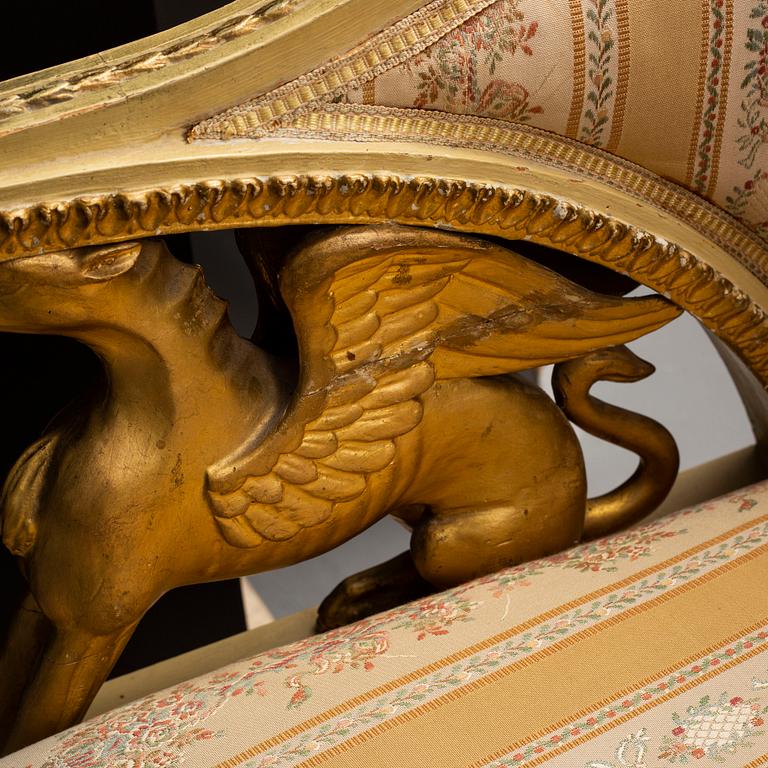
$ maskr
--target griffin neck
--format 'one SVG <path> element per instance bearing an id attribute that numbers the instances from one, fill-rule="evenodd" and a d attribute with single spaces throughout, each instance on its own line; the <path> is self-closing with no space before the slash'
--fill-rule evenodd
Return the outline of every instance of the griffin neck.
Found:
<path id="1" fill-rule="evenodd" d="M 133 429 L 142 424 L 158 439 L 176 429 L 190 430 L 202 422 L 214 420 L 228 441 L 241 440 L 267 430 L 282 409 L 281 389 L 272 360 L 263 351 L 237 336 L 226 316 L 226 304 L 217 298 L 206 285 L 200 269 L 187 266 L 166 255 L 156 257 L 150 254 L 139 260 L 129 272 L 101 285 L 98 294 L 88 293 L 89 287 L 70 286 L 67 290 L 67 306 L 51 302 L 52 312 L 25 327 L 11 328 L 22 332 L 56 334 L 76 338 L 92 348 L 105 364 L 107 385 L 101 403 L 90 417 L 97 428 L 126 423 Z M 74 316 L 72 308 L 82 302 L 82 317 Z"/>

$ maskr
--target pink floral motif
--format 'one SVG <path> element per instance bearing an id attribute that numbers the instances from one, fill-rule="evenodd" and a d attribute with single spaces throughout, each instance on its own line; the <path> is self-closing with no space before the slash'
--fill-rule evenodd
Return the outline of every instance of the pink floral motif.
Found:
<path id="1" fill-rule="evenodd" d="M 44 764 L 42 768 L 95 768 L 108 765 L 112 768 L 157 768 L 179 765 L 185 748 L 194 742 L 214 738 L 221 734 L 202 727 L 202 723 L 234 697 L 243 694 L 264 694 L 263 681 L 257 681 L 253 671 L 225 672 L 216 675 L 205 683 L 189 682 L 176 687 L 162 695 L 147 697 L 126 707 L 100 717 L 64 736 L 54 756 Z"/>
<path id="2" fill-rule="evenodd" d="M 660 521 L 637 529 L 592 542 L 586 545 L 551 556 L 547 562 L 584 572 L 588 571 L 593 572 L 616 571 L 616 561 L 623 560 L 633 561 L 652 555 L 652 545 L 660 541 L 683 534 L 686 530 L 666 530 L 663 526 L 667 521 Z"/>
<path id="3" fill-rule="evenodd" d="M 529 586 L 532 578 L 550 569 L 571 569 L 581 572 L 612 572 L 617 570 L 617 562 L 621 560 L 633 561 L 650 556 L 653 550 L 653 545 L 660 541 L 687 533 L 686 529 L 669 530 L 669 519 L 652 522 L 634 529 L 567 550 L 543 559 L 504 569 L 494 574 L 478 579 L 466 586 L 467 590 L 479 585 L 493 585 L 497 588 L 492 593 L 494 597 L 500 597 L 510 589 Z M 454 592 L 460 594 L 465 587 L 459 587 Z"/>
<path id="4" fill-rule="evenodd" d="M 408 630 L 416 633 L 417 640 L 422 640 L 429 636 L 447 635 L 452 624 L 471 620 L 472 612 L 479 604 L 448 592 L 403 606 L 382 617 L 377 617 L 333 630 L 323 635 L 309 638 L 293 645 L 266 652 L 254 661 L 252 668 L 260 673 L 297 670 L 284 680 L 284 684 L 293 691 L 288 708 L 298 708 L 312 697 L 311 679 L 327 674 L 337 674 L 350 670 L 371 671 L 377 659 L 385 656 L 389 650 L 391 633 L 398 630 Z"/>
<path id="5" fill-rule="evenodd" d="M 740 696 L 731 696 L 724 692 L 716 702 L 708 696 L 702 697 L 697 705 L 688 707 L 684 716 L 674 713 L 673 720 L 677 726 L 665 737 L 657 758 L 671 764 L 688 762 L 689 758 L 700 759 L 705 757 L 720 762 L 728 755 L 735 753 L 739 747 L 752 746 L 749 739 L 765 735 L 759 728 L 764 725 L 768 706 L 762 706 L 757 698 L 746 700 Z"/>
<path id="6" fill-rule="evenodd" d="M 401 624 L 395 625 L 395 629 L 407 627 L 417 632 L 417 640 L 423 640 L 429 635 L 435 636 L 448 634 L 448 628 L 455 622 L 469 620 L 472 611 L 478 604 L 456 596 L 442 594 L 434 597 L 427 598 L 414 605 L 409 606 L 410 610 Z"/>
<path id="7" fill-rule="evenodd" d="M 739 511 L 747 511 L 754 507 L 757 503 L 756 500 L 744 498 L 745 499 L 740 500 L 739 505 Z"/>
<path id="8" fill-rule="evenodd" d="M 312 689 L 308 682 L 311 678 L 327 674 L 338 674 L 350 669 L 371 670 L 374 666 L 374 659 L 386 653 L 389 648 L 389 628 L 385 627 L 386 622 L 374 619 L 338 628 L 320 636 L 311 637 L 291 645 L 266 652 L 255 659 L 251 668 L 259 673 L 287 671 L 292 672 L 284 681 L 284 685 L 293 691 L 287 708 L 296 708 L 308 701 L 312 694 Z"/>
<path id="9" fill-rule="evenodd" d="M 543 107 L 530 105 L 530 92 L 520 83 L 499 76 L 498 68 L 505 60 L 519 52 L 527 56 L 535 55 L 531 43 L 538 29 L 538 21 L 526 21 L 524 13 L 519 10 L 517 0 L 498 0 L 448 34 L 410 62 L 409 67 L 418 79 L 417 94 L 413 106 L 419 108 L 432 107 L 459 114 L 469 114 L 513 121 L 527 121 L 531 115 L 541 113 Z"/>
<path id="10" fill-rule="evenodd" d="M 740 493 L 730 497 L 728 503 L 737 505 L 737 512 L 743 512 L 748 511 L 754 508 L 758 504 L 758 500 L 755 497 L 755 487 L 749 489 L 748 493 Z"/>

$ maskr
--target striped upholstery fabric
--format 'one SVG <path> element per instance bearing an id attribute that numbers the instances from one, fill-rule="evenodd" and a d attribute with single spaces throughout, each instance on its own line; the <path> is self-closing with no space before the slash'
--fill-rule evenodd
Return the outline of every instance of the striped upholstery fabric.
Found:
<path id="1" fill-rule="evenodd" d="M 768 501 L 768 481 L 723 498 L 549 558 L 518 566 L 347 627 L 254 657 L 118 709 L 4 759 L 5 767 L 164 766 L 270 768 L 293 766 L 425 766 L 491 768 L 542 765 L 594 768 L 661 766 L 682 764 L 748 766 L 768 765 Z"/>
<path id="2" fill-rule="evenodd" d="M 544 129 L 614 153 L 692 189 L 768 236 L 768 0 L 678 0 L 666 4 L 651 0 L 580 0 L 541 3 L 537 0 L 478 0 L 477 13 L 432 44 L 365 83 L 348 90 L 342 100 L 358 104 L 409 109 L 423 109 L 517 122 Z"/>
<path id="3" fill-rule="evenodd" d="M 603 151 L 678 185 L 733 215 L 765 241 L 768 228 L 768 0 L 528 0 L 432 0 L 389 27 L 370 35 L 349 51 L 291 81 L 201 122 L 189 132 L 192 139 L 251 137 L 277 135 L 358 140 L 397 139 L 516 153 L 540 144 L 547 135 L 562 140 L 557 147 L 532 152 L 539 159 L 567 169 L 580 148 L 588 148 L 599 158 Z M 648 179 L 630 181 L 617 169 L 606 180 L 641 198 L 648 194 Z"/>

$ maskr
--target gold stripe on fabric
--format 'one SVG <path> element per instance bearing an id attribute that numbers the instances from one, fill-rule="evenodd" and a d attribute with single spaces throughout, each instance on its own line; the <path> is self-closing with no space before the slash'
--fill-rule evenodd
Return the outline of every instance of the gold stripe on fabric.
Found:
<path id="1" fill-rule="evenodd" d="M 630 74 L 630 33 L 629 16 L 627 0 L 616 0 L 616 21 L 618 33 L 618 65 L 615 89 L 615 99 L 611 130 L 606 150 L 614 153 L 621 139 L 623 128 Z"/>
<path id="2" fill-rule="evenodd" d="M 365 765 L 439 765 L 443 768 L 458 768 L 489 763 L 493 755 L 503 755 L 534 742 L 562 726 L 596 711 L 692 663 L 768 622 L 765 611 L 764 585 L 768 572 L 768 544 L 675 589 L 611 617 L 526 658 L 383 723 L 299 764 L 297 768 L 315 768 L 321 765 L 336 768 Z M 667 633 L 653 628 L 685 627 L 673 643 Z M 450 751 L 434 737 L 441 733 L 451 733 Z"/>
<path id="3" fill-rule="evenodd" d="M 706 78 L 710 56 L 709 47 L 709 37 L 710 31 L 709 27 L 710 13 L 709 0 L 701 0 L 701 30 L 699 72 L 698 86 L 696 97 L 696 109 L 691 128 L 691 137 L 688 158 L 688 165 L 685 180 L 687 186 L 692 186 L 697 157 L 700 138 L 706 82 Z"/>
<path id="4" fill-rule="evenodd" d="M 570 13 L 573 36 L 573 92 L 566 132 L 567 137 L 576 139 L 585 97 L 586 71 L 586 55 L 584 19 L 581 0 L 569 0 Z"/>
<path id="5" fill-rule="evenodd" d="M 509 628 L 500 633 L 473 644 L 435 662 L 350 699 L 268 739 L 261 742 L 231 758 L 218 764 L 215 768 L 234 768 L 244 761 L 330 720 L 376 698 L 490 648 L 516 635 L 529 630 L 542 623 L 556 618 L 564 613 L 589 604 L 606 595 L 629 586 L 677 564 L 750 529 L 768 521 L 768 514 L 746 522 L 661 562 L 639 571 L 632 575 L 544 612 L 526 621 Z"/>
<path id="6" fill-rule="evenodd" d="M 365 81 L 362 85 L 362 99 L 364 104 L 369 105 L 375 105 L 375 79 Z"/>
<path id="7" fill-rule="evenodd" d="M 544 752 L 539 757 L 526 759 L 522 764 L 529 768 L 546 762 L 562 754 L 606 733 L 612 729 L 627 722 L 657 706 L 662 704 L 679 695 L 685 693 L 723 673 L 724 673 L 766 651 L 763 647 L 758 647 L 729 662 L 724 663 L 709 672 L 700 675 L 686 683 L 678 685 L 675 689 L 626 713 L 619 715 L 602 725 L 596 727 L 592 730 L 575 738 L 570 742 Z M 487 755 L 477 761 L 461 768 L 487 768 L 488 764 L 505 756 L 510 752 L 514 752 L 517 747 L 503 749 L 492 755 Z M 322 765 L 323 761 L 320 756 L 315 760 L 310 759 L 295 766 L 295 768 L 309 768 L 314 765 Z M 567 720 L 566 722 L 554 724 L 552 730 L 557 730 L 569 724 Z M 761 759 L 744 767 L 762 766 Z M 579 717 L 588 715 L 593 710 L 585 710 L 581 713 L 577 713 Z M 356 737 L 357 743 L 365 743 L 365 738 Z M 540 736 L 547 736 L 551 731 L 540 731 Z M 728 642 L 734 642 L 739 638 L 735 636 Z M 391 759 L 388 764 L 397 765 Z M 619 694 L 618 698 L 631 693 Z M 340 768 L 345 764 L 339 763 Z"/>
<path id="8" fill-rule="evenodd" d="M 744 766 L 744 768 L 760 768 L 761 766 L 768 765 L 768 754 L 765 754 L 760 757 L 752 761 Z"/>
<path id="9" fill-rule="evenodd" d="M 701 0 L 679 0 L 661 4 L 656 0 L 634 0 L 629 7 L 631 75 L 628 85 L 623 133 L 616 149 L 617 153 L 663 176 L 678 179 L 685 178 L 691 138 L 689 131 L 691 123 L 690 116 L 695 113 L 700 64 L 697 59 L 680 55 L 681 40 L 687 36 L 694 18 L 697 36 Z"/>
<path id="10" fill-rule="evenodd" d="M 723 41 L 723 53 L 720 79 L 721 85 L 716 129 L 706 196 L 711 198 L 716 187 L 719 173 L 720 158 L 723 134 L 727 111 L 729 75 L 732 50 L 733 28 L 733 3 L 727 0 L 724 4 L 725 22 L 725 31 Z"/>

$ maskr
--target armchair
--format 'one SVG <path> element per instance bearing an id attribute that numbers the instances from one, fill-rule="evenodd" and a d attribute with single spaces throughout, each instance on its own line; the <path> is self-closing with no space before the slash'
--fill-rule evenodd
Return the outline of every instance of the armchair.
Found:
<path id="1" fill-rule="evenodd" d="M 21 562 L 30 589 L 0 655 L 2 729 L 8 751 L 51 737 L 5 759 L 14 764 L 374 765 L 533 765 L 557 759 L 592 767 L 711 760 L 758 766 L 768 761 L 762 726 L 765 714 L 764 485 L 736 492 L 619 534 L 662 503 L 677 475 L 677 450 L 662 425 L 598 401 L 588 391 L 597 380 L 635 381 L 653 369 L 622 346 L 689 311 L 711 332 L 744 397 L 761 452 L 765 440 L 768 369 L 764 146 L 768 7 L 716 0 L 659 8 L 642 0 L 580 2 L 285 0 L 236 3 L 175 29 L 89 58 L 10 81 L 0 90 L 0 330 L 70 335 L 96 350 L 107 371 L 99 390 L 64 414 L 18 462 L 3 489 L 2 540 Z M 321 609 L 320 625 L 331 632 L 274 649 L 54 736 L 81 719 L 142 613 L 166 588 L 286 565 L 334 547 L 389 511 L 413 528 L 411 553 L 340 586 Z M 200 273 L 174 261 L 158 236 L 234 228 L 258 288 L 260 318 L 253 344 L 236 336 Z M 603 497 L 587 500 L 583 458 L 566 418 L 641 455 L 637 473 Z M 509 374 L 554 362 L 556 403 Z M 657 294 L 624 298 L 639 283 Z"/>

